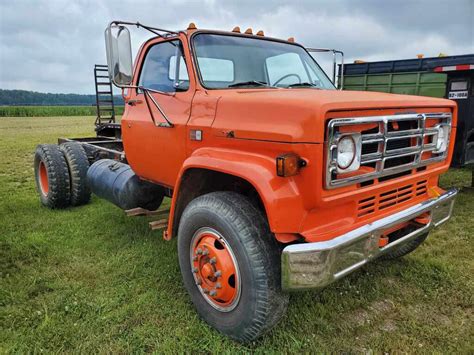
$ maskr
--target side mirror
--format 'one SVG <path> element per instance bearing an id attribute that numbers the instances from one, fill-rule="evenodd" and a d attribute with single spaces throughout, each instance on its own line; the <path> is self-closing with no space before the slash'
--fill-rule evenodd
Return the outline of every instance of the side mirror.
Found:
<path id="1" fill-rule="evenodd" d="M 132 57 L 130 31 L 124 26 L 111 23 L 105 31 L 105 36 L 107 60 L 109 75 L 112 82 L 119 87 L 126 87 L 132 83 L 133 68 Z"/>

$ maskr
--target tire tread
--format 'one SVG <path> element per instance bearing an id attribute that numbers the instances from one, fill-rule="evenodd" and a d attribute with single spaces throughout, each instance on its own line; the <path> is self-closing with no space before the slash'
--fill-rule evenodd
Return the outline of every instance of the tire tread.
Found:
<path id="1" fill-rule="evenodd" d="M 249 326 L 227 335 L 239 341 L 248 342 L 254 340 L 273 327 L 285 313 L 288 302 L 288 294 L 282 292 L 280 285 L 280 251 L 278 243 L 270 232 L 266 220 L 262 214 L 246 197 L 234 192 L 219 191 L 210 193 L 197 198 L 190 203 L 184 212 L 180 222 L 180 229 L 183 222 L 193 208 L 203 208 L 218 211 L 219 215 L 231 223 L 234 229 L 239 231 L 239 237 L 247 252 L 251 265 L 251 269 L 254 274 L 256 287 L 255 294 L 257 295 L 256 300 L 255 312 Z"/>
<path id="2" fill-rule="evenodd" d="M 393 250 L 381 256 L 382 261 L 383 260 L 392 260 L 397 259 L 406 255 L 412 252 L 416 249 L 424 242 L 428 235 L 428 233 L 421 235 L 410 242 L 401 246 L 397 247 Z"/>
<path id="3" fill-rule="evenodd" d="M 67 164 L 65 158 L 58 145 L 52 144 L 41 144 L 36 147 L 35 156 L 35 177 L 38 190 L 40 194 L 40 199 L 43 205 L 53 209 L 58 209 L 68 207 L 70 203 L 70 177 Z M 47 171 L 49 190 L 47 196 L 43 196 L 39 184 L 38 168 L 40 160 L 44 162 Z"/>
<path id="4" fill-rule="evenodd" d="M 87 180 L 87 171 L 89 167 L 89 161 L 86 152 L 80 143 L 74 142 L 66 142 L 59 146 L 64 155 L 69 168 L 71 189 L 71 195 L 70 197 L 72 206 L 79 206 L 88 203 L 91 197 L 91 192 Z"/>

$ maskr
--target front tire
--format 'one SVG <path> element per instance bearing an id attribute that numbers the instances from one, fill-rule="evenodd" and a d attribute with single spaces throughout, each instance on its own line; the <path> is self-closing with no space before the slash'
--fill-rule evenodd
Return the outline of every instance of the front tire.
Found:
<path id="1" fill-rule="evenodd" d="M 403 245 L 392 250 L 381 256 L 382 261 L 383 260 L 392 260 L 397 259 L 406 255 L 412 252 L 416 249 L 424 242 L 428 235 L 428 233 L 421 235 L 416 238 L 408 243 Z"/>
<path id="2" fill-rule="evenodd" d="M 280 280 L 280 250 L 278 244 L 269 231 L 267 223 L 261 212 L 243 196 L 233 192 L 214 192 L 196 198 L 186 208 L 181 218 L 178 233 L 178 252 L 180 266 L 185 286 L 200 316 L 209 324 L 224 334 L 238 341 L 252 341 L 274 326 L 285 313 L 289 296 L 281 291 Z"/>

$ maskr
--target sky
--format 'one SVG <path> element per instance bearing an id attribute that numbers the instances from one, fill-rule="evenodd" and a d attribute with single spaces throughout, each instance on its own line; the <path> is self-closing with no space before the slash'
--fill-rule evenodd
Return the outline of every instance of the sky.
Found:
<path id="1" fill-rule="evenodd" d="M 474 0 L 307 0 L 228 1 L 222 0 L 204 0 L 200 1 L 170 0 L 80 0 L 57 1 L 53 0 L 19 0 L 11 1 L 1 0 L 0 5 L 0 88 L 30 90 L 42 92 L 94 94 L 93 69 L 94 64 L 105 64 L 104 29 L 111 20 L 137 21 L 153 26 L 174 30 L 185 29 L 189 22 L 195 22 L 198 28 L 228 30 L 238 25 L 243 31 L 250 26 L 254 31 L 263 30 L 267 36 L 286 39 L 290 37 L 307 47 L 333 48 L 344 50 L 346 63 L 358 59 L 369 61 L 415 58 L 418 53 L 427 56 L 437 56 L 441 53 L 452 55 L 474 53 Z M 132 29 L 133 51 L 137 50 L 142 41 L 149 37 L 146 31 Z M 330 72 L 330 59 L 326 54 L 319 57 L 324 69 Z"/>

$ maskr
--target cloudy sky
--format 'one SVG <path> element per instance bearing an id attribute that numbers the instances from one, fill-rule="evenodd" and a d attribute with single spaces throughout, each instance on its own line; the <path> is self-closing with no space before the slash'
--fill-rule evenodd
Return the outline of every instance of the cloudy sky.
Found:
<path id="1" fill-rule="evenodd" d="M 25 0 L 0 1 L 0 88 L 33 90 L 43 92 L 94 93 L 92 68 L 95 63 L 105 63 L 103 30 L 112 19 L 136 21 L 155 26 L 171 29 L 184 29 L 190 21 L 195 22 L 199 28 L 230 30 L 238 24 L 243 30 L 250 26 L 255 30 L 263 29 L 266 35 L 282 38 L 295 37 L 297 42 L 313 47 L 328 47 L 342 49 L 346 54 L 346 59 L 350 62 L 355 59 L 382 60 L 413 58 L 422 52 L 426 56 L 437 56 L 440 52 L 451 55 L 474 53 L 474 0 L 334 0 L 282 1 L 278 0 L 256 1 L 242 0 L 234 1 L 212 0 L 193 1 L 177 0 L 173 1 L 157 0 L 113 1 L 99 0 L 29 1 Z M 145 32 L 138 30 L 132 32 L 135 49 L 147 36 Z"/>

